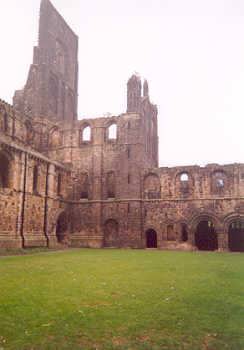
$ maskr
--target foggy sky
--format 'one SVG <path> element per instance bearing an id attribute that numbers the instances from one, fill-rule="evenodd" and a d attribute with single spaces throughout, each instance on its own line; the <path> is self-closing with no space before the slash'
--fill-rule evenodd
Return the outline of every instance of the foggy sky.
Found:
<path id="1" fill-rule="evenodd" d="M 52 0 L 53 4 L 79 36 L 79 118 L 101 116 L 105 113 L 120 114 L 126 111 L 126 81 L 136 71 L 148 79 L 151 99 L 158 106 L 160 166 L 165 166 L 216 163 L 223 164 L 244 161 L 244 0 L 236 0 L 91 0 L 87 1 L 75 0 Z M 32 58 L 33 47 L 37 42 L 39 10 L 39 0 L 2 0 L 0 11 L 0 98 L 12 103 L 13 90 L 22 88 L 25 83 Z"/>

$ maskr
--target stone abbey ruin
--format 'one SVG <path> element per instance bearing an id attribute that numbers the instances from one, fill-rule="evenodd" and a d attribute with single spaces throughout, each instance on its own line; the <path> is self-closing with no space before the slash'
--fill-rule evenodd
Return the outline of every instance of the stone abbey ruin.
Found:
<path id="1" fill-rule="evenodd" d="M 38 47 L 34 47 L 34 57 L 24 89 L 15 92 L 12 106 L 0 100 L 0 213 L 0 248 L 53 247 L 63 245 L 74 247 L 121 247 L 142 248 L 219 250 L 244 251 L 244 164 L 219 165 L 172 167 L 158 167 L 157 107 L 150 102 L 148 83 L 144 81 L 143 86 L 139 77 L 135 74 L 129 79 L 127 89 L 127 111 L 118 116 L 77 120 L 78 38 L 48 0 L 41 1 Z"/>

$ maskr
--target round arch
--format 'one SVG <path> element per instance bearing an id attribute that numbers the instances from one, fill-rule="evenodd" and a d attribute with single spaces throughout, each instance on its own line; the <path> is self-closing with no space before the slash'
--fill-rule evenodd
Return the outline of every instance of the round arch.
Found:
<path id="1" fill-rule="evenodd" d="M 80 131 L 80 144 L 90 142 L 92 141 L 92 129 L 91 125 L 87 122 L 86 122 L 81 126 Z"/>
<path id="2" fill-rule="evenodd" d="M 160 179 L 158 175 L 154 173 L 149 173 L 144 176 L 143 183 L 144 197 L 148 199 L 157 199 L 161 197 L 161 188 Z"/>
<path id="3" fill-rule="evenodd" d="M 175 178 L 175 189 L 177 194 L 183 196 L 187 196 L 191 194 L 194 190 L 194 178 L 192 174 L 189 170 L 183 170 L 181 171 L 176 173 Z"/>
<path id="4" fill-rule="evenodd" d="M 191 223 L 190 228 L 192 237 L 196 247 L 200 250 L 213 251 L 214 251 L 218 249 L 218 236 L 217 232 L 219 231 L 218 228 L 220 225 L 219 221 L 216 216 L 212 213 L 205 213 L 207 212 L 195 215 L 191 221 Z"/>
<path id="5" fill-rule="evenodd" d="M 240 214 L 232 213 L 226 218 L 225 223 L 225 231 L 228 238 L 227 240 L 228 242 L 228 247 L 230 251 L 237 252 L 244 252 L 244 214 Z"/>

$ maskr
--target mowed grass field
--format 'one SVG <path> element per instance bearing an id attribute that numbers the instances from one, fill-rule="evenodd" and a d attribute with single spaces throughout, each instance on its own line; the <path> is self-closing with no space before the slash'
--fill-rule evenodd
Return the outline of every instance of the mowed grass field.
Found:
<path id="1" fill-rule="evenodd" d="M 157 349 L 228 350 L 244 350 L 244 254 L 185 252 L 173 252 L 142 250 L 102 250 L 82 249 L 42 253 L 22 256 L 0 257 L 0 349 L 82 349 L 86 350 L 93 349 L 115 350 L 130 349 Z"/>

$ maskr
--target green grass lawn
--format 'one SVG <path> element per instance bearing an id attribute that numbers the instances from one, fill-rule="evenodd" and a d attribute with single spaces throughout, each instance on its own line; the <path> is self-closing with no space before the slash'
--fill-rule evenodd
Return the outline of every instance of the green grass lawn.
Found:
<path id="1" fill-rule="evenodd" d="M 165 349 L 240 350 L 244 349 L 244 254 L 151 251 L 139 250 L 97 250 L 81 249 L 16 256 L 0 257 L 0 349 L 82 349 L 86 350 L 133 349 Z"/>

